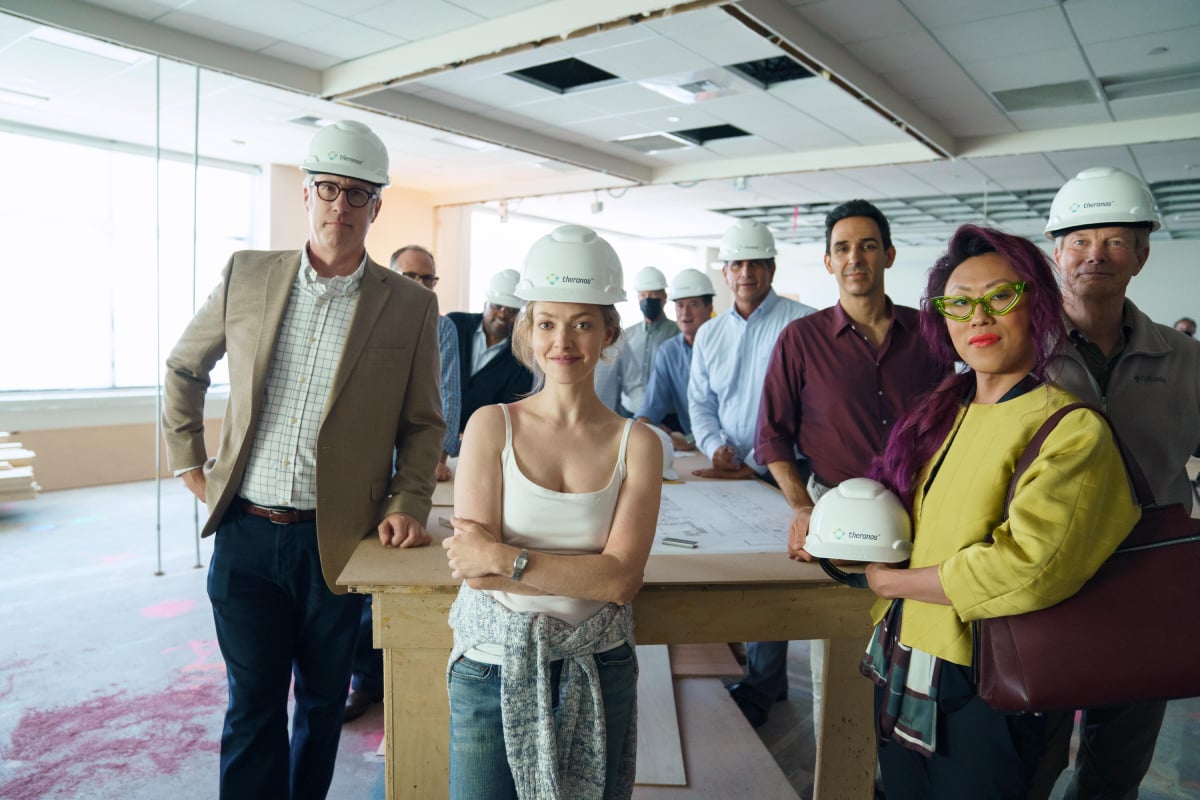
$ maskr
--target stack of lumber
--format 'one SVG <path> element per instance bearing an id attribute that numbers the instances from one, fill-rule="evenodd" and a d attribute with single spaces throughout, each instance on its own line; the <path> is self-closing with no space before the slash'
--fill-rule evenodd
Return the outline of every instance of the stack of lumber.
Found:
<path id="1" fill-rule="evenodd" d="M 0 432 L 0 503 L 35 499 L 40 488 L 34 480 L 32 463 L 35 453 L 27 449 L 19 442 L 12 441 L 12 435 L 6 432 Z"/>

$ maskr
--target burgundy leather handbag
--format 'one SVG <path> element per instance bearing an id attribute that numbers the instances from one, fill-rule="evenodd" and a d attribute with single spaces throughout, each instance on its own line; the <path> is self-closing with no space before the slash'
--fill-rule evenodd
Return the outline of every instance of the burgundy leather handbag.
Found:
<path id="1" fill-rule="evenodd" d="M 1200 527 L 1181 505 L 1152 508 L 1153 496 L 1142 473 L 1113 430 L 1142 509 L 1142 517 L 1119 548 L 1075 595 L 1052 607 L 1025 614 L 981 620 L 974 624 L 974 673 L 979 697 L 998 711 L 1031 712 L 1092 707 L 1123 703 L 1200 696 L 1200 638 L 1191 627 L 1192 615 L 1200 605 Z M 1018 480 L 1036 457 L 1045 439 L 1063 416 L 1081 407 L 1103 412 L 1079 402 L 1060 409 L 1043 424 L 1018 461 L 1009 487 L 1006 510 Z"/>

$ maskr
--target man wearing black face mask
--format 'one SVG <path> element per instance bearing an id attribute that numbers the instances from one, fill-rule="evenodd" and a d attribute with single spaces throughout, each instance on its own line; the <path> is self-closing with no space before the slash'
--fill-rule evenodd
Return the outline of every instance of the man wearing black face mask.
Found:
<path id="1" fill-rule="evenodd" d="M 679 332 L 676 323 L 667 318 L 663 312 L 664 305 L 667 299 L 667 279 L 661 271 L 653 267 L 646 267 L 639 271 L 635 279 L 635 285 L 640 309 L 644 317 L 643 321 L 624 329 L 619 359 L 623 373 L 636 375 L 636 380 L 622 382 L 621 406 L 631 412 L 635 412 L 641 407 L 645 388 L 649 381 L 655 354 L 662 343 L 670 339 Z"/>

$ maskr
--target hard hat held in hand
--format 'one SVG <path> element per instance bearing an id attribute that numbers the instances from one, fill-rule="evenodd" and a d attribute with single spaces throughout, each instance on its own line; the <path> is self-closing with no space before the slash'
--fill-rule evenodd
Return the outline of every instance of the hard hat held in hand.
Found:
<path id="1" fill-rule="evenodd" d="M 504 269 L 492 276 L 484 296 L 490 304 L 519 309 L 524 306 L 524 301 L 514 294 L 521 275 L 514 269 Z"/>
<path id="2" fill-rule="evenodd" d="M 662 446 L 663 454 L 663 463 L 662 476 L 664 480 L 678 481 L 679 477 L 673 465 L 674 449 L 674 445 L 669 434 L 656 425 L 648 423 L 643 423 L 652 431 L 657 435 Z"/>
<path id="3" fill-rule="evenodd" d="M 755 220 L 743 219 L 727 230 L 723 236 L 718 258 L 727 262 L 759 260 L 773 258 L 777 255 L 774 236 L 766 226 Z"/>
<path id="4" fill-rule="evenodd" d="M 695 269 L 688 268 L 680 271 L 671 283 L 668 293 L 668 300 L 673 301 L 688 298 L 714 295 L 715 291 L 711 280 L 703 273 Z"/>
<path id="5" fill-rule="evenodd" d="M 316 133 L 309 144 L 308 155 L 299 166 L 308 173 L 338 175 L 384 186 L 389 185 L 390 179 L 388 174 L 389 162 L 386 147 L 380 138 L 365 124 L 351 120 L 344 120 L 322 128 Z"/>
<path id="6" fill-rule="evenodd" d="M 645 267 L 638 272 L 635 278 L 635 291 L 639 292 L 648 291 L 661 291 L 667 289 L 667 281 L 665 276 L 661 271 L 654 267 Z"/>
<path id="7" fill-rule="evenodd" d="M 1151 232 L 1162 227 L 1155 211 L 1155 202 L 1148 186 L 1139 178 L 1114 167 L 1094 167 L 1081 172 L 1062 186 L 1054 198 L 1044 232 L 1047 238 L 1053 239 L 1064 231 L 1086 227 L 1148 225 Z"/>
<path id="8" fill-rule="evenodd" d="M 848 479 L 826 493 L 817 501 L 811 514 L 805 548 L 808 553 L 821 560 L 821 566 L 832 577 L 846 583 L 865 588 L 865 579 L 860 575 L 848 575 L 826 561 L 832 559 L 866 562 L 898 563 L 909 559 L 912 551 L 912 533 L 909 515 L 898 497 L 880 483 L 866 478 Z"/>
<path id="9" fill-rule="evenodd" d="M 612 305 L 626 300 L 620 260 L 611 245 L 589 228 L 576 225 L 563 225 L 537 240 L 527 254 L 521 277 L 514 294 L 523 300 Z"/>

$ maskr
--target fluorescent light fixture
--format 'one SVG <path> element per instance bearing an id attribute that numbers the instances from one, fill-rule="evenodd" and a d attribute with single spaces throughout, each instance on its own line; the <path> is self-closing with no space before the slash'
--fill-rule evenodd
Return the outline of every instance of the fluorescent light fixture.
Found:
<path id="1" fill-rule="evenodd" d="M 8 89 L 0 89 L 0 103 L 30 107 L 36 106 L 49 100 L 49 98 Z"/>
<path id="2" fill-rule="evenodd" d="M 47 43 L 128 64 L 136 63 L 147 57 L 144 53 L 89 37 L 42 25 L 29 34 L 29 38 L 36 39 Z"/>

